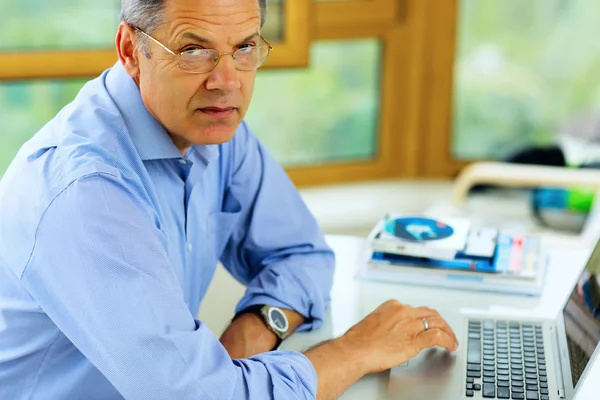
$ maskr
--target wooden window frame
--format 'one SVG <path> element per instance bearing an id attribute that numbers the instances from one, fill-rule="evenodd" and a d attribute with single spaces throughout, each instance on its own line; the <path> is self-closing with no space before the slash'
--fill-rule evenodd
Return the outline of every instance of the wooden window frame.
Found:
<path id="1" fill-rule="evenodd" d="M 277 43 L 265 67 L 270 68 L 301 67 L 308 65 L 311 40 L 346 40 L 362 38 L 378 38 L 382 44 L 382 68 L 380 78 L 380 108 L 376 152 L 372 160 L 292 167 L 285 168 L 296 186 L 306 186 L 368 180 L 417 177 L 429 170 L 431 159 L 422 156 L 431 140 L 439 136 L 436 125 L 423 123 L 438 120 L 444 109 L 436 110 L 436 117 L 423 118 L 431 108 L 432 98 L 427 91 L 431 88 L 438 93 L 449 88 L 437 87 L 427 80 L 433 75 L 447 77 L 449 72 L 442 68 L 436 70 L 430 64 L 433 53 L 437 57 L 444 54 L 437 45 L 437 53 L 426 50 L 435 40 L 435 36 L 444 33 L 454 22 L 450 23 L 439 14 L 455 9 L 446 4 L 455 4 L 457 0 L 358 0 L 327 2 L 312 2 L 308 0 L 286 0 L 284 13 L 286 28 L 283 43 Z M 0 80 L 25 79 L 94 77 L 116 62 L 115 50 L 94 51 L 34 52 L 26 53 L 0 53 Z M 431 19 L 431 9 L 439 9 L 433 25 Z M 447 103 L 442 104 L 448 113 L 451 92 L 447 92 Z M 446 49 L 453 62 L 453 45 L 451 51 Z M 441 21 L 447 25 L 436 26 Z"/>
<path id="2" fill-rule="evenodd" d="M 454 77 L 454 68 L 456 56 L 456 45 L 460 0 L 431 0 L 435 5 L 428 13 L 431 20 L 425 33 L 426 52 L 424 61 L 426 78 L 423 82 L 423 91 L 425 95 L 425 106 L 421 117 L 423 137 L 422 152 L 423 156 L 418 169 L 418 176 L 436 178 L 447 178 L 454 177 L 458 172 L 472 161 L 458 160 L 453 157 L 452 151 Z"/>
<path id="3" fill-rule="evenodd" d="M 380 82 L 380 105 L 378 141 L 374 159 L 364 161 L 285 168 L 291 179 L 298 186 L 306 186 L 372 180 L 392 179 L 402 177 L 411 178 L 416 176 L 419 157 L 419 136 L 421 108 L 423 104 L 421 100 L 422 92 L 420 84 L 422 64 L 423 36 L 426 7 L 418 0 L 406 0 L 402 13 L 396 13 L 390 23 L 374 24 L 372 19 L 367 19 L 364 24 L 357 26 L 334 24 L 319 27 L 314 34 L 314 40 L 333 40 L 367 38 L 378 38 L 382 44 L 382 68 Z M 344 7 L 353 2 L 340 1 L 333 3 L 316 3 L 317 13 L 321 5 L 328 4 L 327 12 L 336 13 L 335 6 L 338 14 L 344 14 Z M 383 4 L 381 0 L 359 2 L 365 7 L 375 4 Z"/>
<path id="4" fill-rule="evenodd" d="M 391 28 L 399 18 L 401 11 L 409 0 L 357 0 L 341 1 L 321 1 L 315 2 L 316 12 L 316 24 L 317 34 L 322 29 L 326 29 L 334 27 L 345 27 L 349 29 L 356 27 L 374 26 Z"/>
<path id="5" fill-rule="evenodd" d="M 283 41 L 274 43 L 275 47 L 269 56 L 263 68 L 306 67 L 309 62 L 310 42 L 312 30 L 311 28 L 312 0 L 285 0 L 284 5 L 284 24 L 285 28 Z"/>
<path id="6" fill-rule="evenodd" d="M 116 63 L 117 55 L 114 48 L 87 50 L 43 51 L 9 52 L 0 52 L 0 80 L 20 80 L 66 78 L 89 77 L 98 75 Z M 284 11 L 284 23 L 285 29 L 283 42 L 275 42 L 275 48 L 263 68 L 301 67 L 308 65 L 311 28 L 311 14 L 312 4 L 311 0 L 286 0 Z"/>

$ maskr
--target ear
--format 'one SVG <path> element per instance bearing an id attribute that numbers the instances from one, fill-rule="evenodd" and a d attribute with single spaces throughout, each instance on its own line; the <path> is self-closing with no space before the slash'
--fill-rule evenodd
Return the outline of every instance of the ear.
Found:
<path id="1" fill-rule="evenodd" d="M 121 22 L 118 28 L 118 31 L 116 37 L 116 48 L 119 58 L 127 73 L 137 82 L 139 82 L 139 75 L 140 71 L 139 64 L 139 60 L 140 52 L 137 51 L 136 38 L 136 33 L 132 27 L 126 22 Z"/>

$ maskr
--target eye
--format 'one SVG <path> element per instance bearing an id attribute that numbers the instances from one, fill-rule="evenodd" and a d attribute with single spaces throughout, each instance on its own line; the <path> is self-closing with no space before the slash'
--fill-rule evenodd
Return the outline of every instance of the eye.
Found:
<path id="1" fill-rule="evenodd" d="M 206 56 L 210 54 L 211 54 L 211 50 L 200 47 L 194 46 L 190 46 L 183 48 L 182 53 L 192 56 Z"/>
<path id="2" fill-rule="evenodd" d="M 255 48 L 256 48 L 256 45 L 253 43 L 247 43 L 243 44 L 238 47 L 238 52 L 240 49 L 242 53 L 246 53 L 249 52 Z"/>

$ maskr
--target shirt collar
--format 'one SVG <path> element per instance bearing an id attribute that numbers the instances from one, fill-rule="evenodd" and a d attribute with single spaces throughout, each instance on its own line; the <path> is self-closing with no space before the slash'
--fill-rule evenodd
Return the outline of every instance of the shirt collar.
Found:
<path id="1" fill-rule="evenodd" d="M 106 89 L 119 109 L 131 138 L 142 160 L 150 160 L 176 158 L 183 158 L 181 154 L 164 128 L 149 112 L 143 103 L 139 89 L 135 82 L 126 72 L 119 60 L 107 74 L 105 80 Z M 194 149 L 208 162 L 218 157 L 219 153 L 218 145 L 193 145 Z"/>

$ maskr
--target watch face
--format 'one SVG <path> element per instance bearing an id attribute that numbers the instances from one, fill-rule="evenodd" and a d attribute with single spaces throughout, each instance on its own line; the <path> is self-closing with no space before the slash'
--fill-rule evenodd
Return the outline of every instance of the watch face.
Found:
<path id="1" fill-rule="evenodd" d="M 285 332 L 288 328 L 288 324 L 287 320 L 285 316 L 281 311 L 277 309 L 271 308 L 269 311 L 270 320 L 271 320 L 273 327 L 280 331 Z"/>

